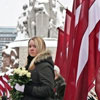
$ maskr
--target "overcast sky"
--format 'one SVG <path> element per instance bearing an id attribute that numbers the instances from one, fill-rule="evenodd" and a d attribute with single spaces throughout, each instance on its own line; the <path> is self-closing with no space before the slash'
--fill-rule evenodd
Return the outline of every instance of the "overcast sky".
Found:
<path id="1" fill-rule="evenodd" d="M 0 26 L 16 26 L 17 24 L 18 17 L 21 15 L 22 9 L 23 4 L 27 3 L 28 5 L 29 0 L 0 0 Z M 71 9 L 72 1 L 74 0 L 58 0 L 65 6 L 63 7 L 69 7 L 67 8 Z"/>
<path id="2" fill-rule="evenodd" d="M 73 0 L 57 0 L 63 5 L 65 6 L 63 7 L 70 9 L 68 10 L 72 10 L 72 8 Z"/>
<path id="3" fill-rule="evenodd" d="M 29 0 L 0 0 L 0 26 L 16 26 L 17 24 L 17 20 L 19 15 L 21 14 L 22 10 L 22 5 L 29 2 L 27 1 Z"/>

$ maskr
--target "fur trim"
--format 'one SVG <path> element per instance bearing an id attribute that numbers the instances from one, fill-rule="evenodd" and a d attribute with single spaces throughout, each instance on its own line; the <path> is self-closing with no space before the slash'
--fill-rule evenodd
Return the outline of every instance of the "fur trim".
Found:
<path id="1" fill-rule="evenodd" d="M 51 52 L 48 50 L 45 51 L 36 56 L 35 63 L 42 61 L 50 57 L 51 57 Z"/>

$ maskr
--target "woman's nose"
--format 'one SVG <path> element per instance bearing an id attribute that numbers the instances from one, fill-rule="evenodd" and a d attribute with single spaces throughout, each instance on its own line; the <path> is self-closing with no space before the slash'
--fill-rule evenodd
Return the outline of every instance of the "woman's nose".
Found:
<path id="1" fill-rule="evenodd" d="M 34 47 L 31 47 L 31 50 L 34 50 Z"/>

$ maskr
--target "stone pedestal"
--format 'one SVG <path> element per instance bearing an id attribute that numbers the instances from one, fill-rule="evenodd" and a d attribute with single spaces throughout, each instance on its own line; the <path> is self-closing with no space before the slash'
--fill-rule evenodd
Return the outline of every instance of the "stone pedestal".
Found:
<path id="1" fill-rule="evenodd" d="M 26 65 L 27 61 L 28 49 L 27 47 L 19 47 L 19 66 L 22 67 Z"/>

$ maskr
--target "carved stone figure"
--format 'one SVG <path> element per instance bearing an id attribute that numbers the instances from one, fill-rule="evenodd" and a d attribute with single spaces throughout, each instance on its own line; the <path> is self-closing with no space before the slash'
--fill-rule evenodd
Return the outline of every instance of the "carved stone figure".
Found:
<path id="1" fill-rule="evenodd" d="M 6 72 L 10 69 L 12 69 L 18 67 L 18 51 L 14 50 L 16 49 L 6 48 L 8 49 L 4 49 L 2 52 L 2 64 L 3 62 L 2 67 L 2 72 Z"/>
<path id="2" fill-rule="evenodd" d="M 28 29 L 28 25 L 27 18 L 28 14 L 27 9 L 28 6 L 26 5 L 27 4 L 23 5 L 23 10 L 24 10 L 22 14 L 18 19 L 17 28 L 17 35 L 16 40 L 21 40 L 22 39 L 29 38 Z"/>

